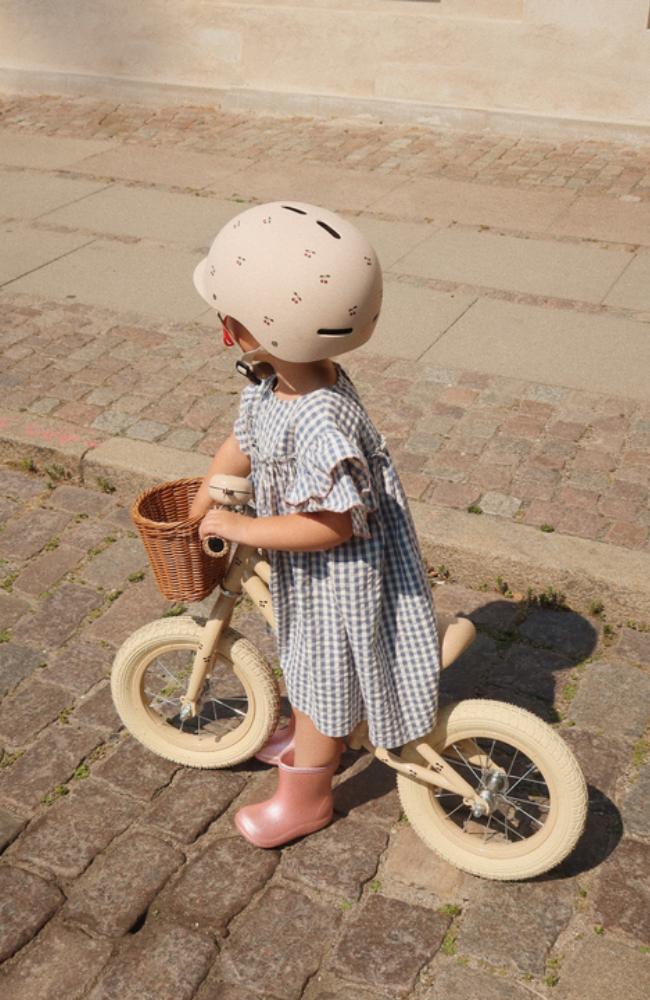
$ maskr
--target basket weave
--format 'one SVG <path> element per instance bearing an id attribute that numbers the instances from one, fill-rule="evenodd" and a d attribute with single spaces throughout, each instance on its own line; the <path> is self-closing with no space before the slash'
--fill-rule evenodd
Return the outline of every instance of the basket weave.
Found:
<path id="1" fill-rule="evenodd" d="M 209 557 L 203 550 L 198 531 L 202 516 L 189 517 L 190 506 L 203 480 L 196 478 L 168 482 L 147 491 L 138 497 L 131 507 L 131 517 L 145 548 L 159 590 L 167 600 L 197 602 L 209 595 L 222 581 L 229 561 L 229 545 L 218 557 Z"/>

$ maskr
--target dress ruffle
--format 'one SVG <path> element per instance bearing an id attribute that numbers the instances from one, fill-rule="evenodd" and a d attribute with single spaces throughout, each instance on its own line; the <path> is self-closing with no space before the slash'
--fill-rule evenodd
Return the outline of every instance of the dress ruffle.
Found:
<path id="1" fill-rule="evenodd" d="M 369 469 L 363 454 L 342 434 L 336 431 L 329 430 L 317 437 L 303 454 L 297 456 L 293 481 L 284 498 L 286 504 L 297 512 L 314 513 L 322 511 L 351 512 L 354 535 L 368 538 L 367 515 L 377 510 L 378 504 Z"/>

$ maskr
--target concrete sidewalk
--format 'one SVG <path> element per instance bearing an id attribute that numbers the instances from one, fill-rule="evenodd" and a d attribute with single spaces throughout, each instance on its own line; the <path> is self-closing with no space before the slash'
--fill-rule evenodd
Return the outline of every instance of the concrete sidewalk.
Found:
<path id="1" fill-rule="evenodd" d="M 353 122 L 231 116 L 199 109 L 110 108 L 97 102 L 43 100 L 6 99 L 0 151 L 3 252 L 0 263 L 2 335 L 0 422 L 4 458 L 64 469 L 84 483 L 136 488 L 179 475 L 199 474 L 233 420 L 240 383 L 219 343 L 213 320 L 192 288 L 191 270 L 220 226 L 250 202 L 286 197 L 317 201 L 350 215 L 376 246 L 386 274 L 385 313 L 372 343 L 346 362 L 393 453 L 411 498 L 428 559 L 445 563 L 464 583 L 491 585 L 497 573 L 516 592 L 559 587 L 577 609 L 602 600 L 612 620 L 650 621 L 649 485 L 650 475 L 650 153 L 593 143 L 563 145 Z"/>

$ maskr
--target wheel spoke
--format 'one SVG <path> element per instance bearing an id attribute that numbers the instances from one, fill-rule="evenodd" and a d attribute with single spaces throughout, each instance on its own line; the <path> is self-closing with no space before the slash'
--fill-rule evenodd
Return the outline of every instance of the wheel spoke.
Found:
<path id="1" fill-rule="evenodd" d="M 464 806 L 464 803 L 461 801 L 458 806 L 457 806 L 450 812 L 446 814 L 446 818 L 449 819 L 460 809 Z"/>
<path id="2" fill-rule="evenodd" d="M 513 757 L 507 772 L 507 776 L 509 777 L 511 776 L 515 761 L 519 753 L 519 749 L 515 749 L 515 753 Z"/>
<path id="3" fill-rule="evenodd" d="M 453 748 L 456 753 L 460 756 L 461 760 L 474 776 L 480 785 L 482 782 L 481 776 L 479 775 L 473 767 L 466 759 L 462 753 L 458 748 L 457 744 L 453 744 Z"/>
<path id="4" fill-rule="evenodd" d="M 168 669 L 164 663 L 157 657 L 155 662 L 165 671 L 171 679 L 185 691 L 188 689 L 179 678 Z"/>
<path id="5" fill-rule="evenodd" d="M 539 809 L 550 810 L 550 805 L 542 803 L 538 803 L 533 800 L 527 799 L 522 799 L 510 796 L 509 793 L 503 795 L 504 799 L 510 803 L 526 803 L 535 805 Z"/>
<path id="6" fill-rule="evenodd" d="M 232 687 L 234 677 L 230 671 L 227 678 L 213 678 L 204 684 L 206 700 L 201 702 L 201 708 L 193 718 L 180 718 L 183 693 L 187 691 L 187 678 L 191 671 L 191 666 L 178 668 L 173 664 L 179 661 L 173 655 L 170 669 L 162 654 L 153 659 L 149 665 L 157 684 L 168 678 L 169 692 L 162 693 L 145 686 L 144 692 L 150 700 L 149 708 L 165 715 L 163 710 L 166 705 L 176 713 L 175 718 L 166 717 L 166 721 L 172 725 L 189 739 L 193 738 L 200 744 L 209 732 L 227 733 L 233 731 L 240 723 L 248 717 L 249 700 L 247 694 L 238 694 L 217 696 L 209 692 L 210 684 L 214 685 L 225 682 Z M 171 681 L 178 692 L 176 696 L 167 696 L 172 692 Z M 193 650 L 183 651 L 191 655 Z M 186 679 L 181 676 L 184 672 Z"/>
<path id="7" fill-rule="evenodd" d="M 144 692 L 150 697 L 155 700 L 162 703 L 171 705 L 175 707 L 180 705 L 180 699 L 172 700 L 161 695 L 147 690 Z M 154 707 L 153 702 L 150 705 L 150 707 Z"/>
<path id="8" fill-rule="evenodd" d="M 544 825 L 541 821 L 537 819 L 525 810 L 518 806 L 514 806 L 516 812 L 522 813 L 524 815 L 533 822 L 537 824 L 538 826 L 543 827 Z M 504 795 L 504 799 L 507 803 L 509 801 Z"/>
<path id="9" fill-rule="evenodd" d="M 187 686 L 191 672 L 191 659 L 196 651 L 189 649 L 167 650 L 152 659 L 143 678 L 143 693 L 148 702 L 148 708 L 157 714 L 187 740 L 196 742 L 197 746 L 204 742 L 209 733 L 213 739 L 219 740 L 225 735 L 233 732 L 248 717 L 249 701 L 247 694 L 237 694 L 217 696 L 210 691 L 210 685 L 235 687 L 242 691 L 242 687 L 230 670 L 228 676 L 207 678 L 203 690 L 199 709 L 194 717 L 186 718 L 181 717 L 182 697 L 187 691 Z M 184 653 L 183 659 L 178 658 Z"/>
<path id="10" fill-rule="evenodd" d="M 467 762 L 461 761 L 457 757 L 445 756 L 443 753 L 441 756 L 444 761 L 456 767 L 465 767 L 471 771 L 472 769 L 470 765 Z"/>
<path id="11" fill-rule="evenodd" d="M 516 780 L 513 785 L 509 786 L 508 792 L 512 792 L 521 782 L 527 779 L 529 774 L 534 771 L 538 769 L 536 764 L 532 763 L 528 771 L 523 775 Z"/>
<path id="12" fill-rule="evenodd" d="M 548 788 L 547 781 L 543 779 L 538 779 L 527 777 L 525 779 L 528 784 L 533 784 Z M 517 784 L 522 780 L 524 780 L 525 775 L 521 777 L 523 778 L 517 780 Z M 537 766 L 533 765 L 533 769 Z M 514 785 L 511 787 L 515 787 Z"/>
<path id="13" fill-rule="evenodd" d="M 494 819 L 495 822 L 501 826 L 505 827 L 506 824 L 494 813 L 490 816 L 490 820 Z M 524 840 L 528 839 L 511 826 L 510 828 L 510 832 L 517 836 L 520 840 Z"/>
<path id="14" fill-rule="evenodd" d="M 488 821 L 486 825 L 484 834 L 483 839 L 483 843 L 485 843 L 487 839 L 488 834 L 490 831 L 490 826 L 492 821 L 493 815 L 493 813 L 491 813 L 488 819 Z"/>
<path id="15" fill-rule="evenodd" d="M 227 709 L 234 714 L 242 718 L 245 718 L 247 713 L 240 710 L 236 708 L 227 701 L 219 699 L 213 697 L 209 700 L 214 704 L 223 708 Z M 244 698 L 237 699 L 241 701 L 247 700 Z"/>

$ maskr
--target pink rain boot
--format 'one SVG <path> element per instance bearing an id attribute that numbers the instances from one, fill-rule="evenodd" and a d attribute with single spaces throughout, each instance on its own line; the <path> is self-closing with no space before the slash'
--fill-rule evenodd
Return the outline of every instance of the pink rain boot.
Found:
<path id="1" fill-rule="evenodd" d="M 297 768 L 293 766 L 294 752 L 290 749 L 283 756 L 278 765 L 279 777 L 278 790 L 272 798 L 264 802 L 243 808 L 235 815 L 235 821 L 240 834 L 257 847 L 270 848 L 282 845 L 300 836 L 319 830 L 329 823 L 333 814 L 332 778 L 338 766 L 339 756 L 327 766 L 308 768 Z"/>
<path id="2" fill-rule="evenodd" d="M 264 746 L 255 754 L 255 758 L 262 762 L 276 766 L 278 765 L 283 754 L 289 750 L 293 750 L 295 743 L 295 714 L 292 712 L 288 725 L 283 729 L 279 729 L 275 731 Z"/>

